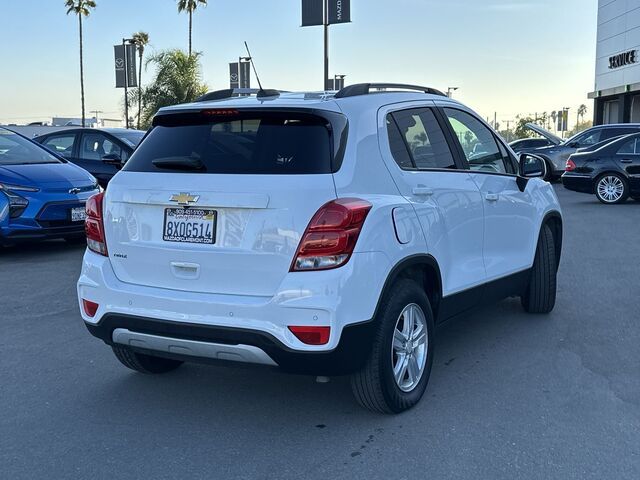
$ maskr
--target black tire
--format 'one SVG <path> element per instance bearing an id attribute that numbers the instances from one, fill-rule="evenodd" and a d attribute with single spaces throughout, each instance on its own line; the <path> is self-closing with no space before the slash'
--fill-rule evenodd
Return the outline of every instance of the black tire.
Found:
<path id="1" fill-rule="evenodd" d="M 432 366 L 434 338 L 434 320 L 429 300 L 425 292 L 415 281 L 403 279 L 398 281 L 383 299 L 374 320 L 377 324 L 377 330 L 374 337 L 371 353 L 364 367 L 358 372 L 352 375 L 351 380 L 352 391 L 359 404 L 365 408 L 375 412 L 389 414 L 402 412 L 416 405 L 422 397 L 426 389 Z M 406 392 L 400 389 L 393 375 L 392 340 L 398 319 L 406 306 L 414 304 L 420 307 L 425 318 L 427 335 L 426 362 L 419 381 L 411 391 Z"/>
<path id="2" fill-rule="evenodd" d="M 126 346 L 115 345 L 111 347 L 117 359 L 126 367 L 141 373 L 148 374 L 157 374 L 166 373 L 179 367 L 185 362 L 165 358 L 152 356 L 135 352 Z"/>
<path id="3" fill-rule="evenodd" d="M 604 174 L 597 178 L 594 188 L 595 194 L 599 201 L 604 204 L 610 205 L 623 203 L 628 199 L 630 192 L 629 186 L 627 181 L 624 176 L 614 172 L 610 172 Z M 608 199 L 602 196 L 599 186 L 601 182 L 609 178 L 616 179 L 621 182 L 623 190 L 621 196 L 614 200 Z"/>
<path id="4" fill-rule="evenodd" d="M 531 274 L 529 284 L 521 298 L 521 302 L 524 309 L 530 313 L 548 313 L 552 311 L 555 305 L 556 298 L 557 278 L 557 262 L 554 238 L 551 230 L 549 226 L 545 224 L 542 228 L 539 237 L 533 266 L 531 270 Z"/>

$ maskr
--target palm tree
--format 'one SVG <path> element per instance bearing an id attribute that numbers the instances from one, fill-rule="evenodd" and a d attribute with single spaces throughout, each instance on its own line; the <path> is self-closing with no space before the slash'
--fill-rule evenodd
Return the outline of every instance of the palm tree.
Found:
<path id="1" fill-rule="evenodd" d="M 180 13 L 184 11 L 188 12 L 189 16 L 189 39 L 188 54 L 191 55 L 192 53 L 192 18 L 193 12 L 197 9 L 198 5 L 207 6 L 207 0 L 178 0 L 178 12 Z"/>
<path id="2" fill-rule="evenodd" d="M 148 58 L 145 65 L 154 64 L 156 72 L 155 77 L 149 85 L 143 90 L 143 102 L 145 106 L 143 113 L 143 126 L 148 125 L 155 114 L 162 107 L 183 103 L 188 103 L 207 92 L 207 86 L 201 80 L 200 66 L 199 59 L 201 54 L 197 52 L 189 56 L 183 50 L 167 50 L 155 54 Z"/>
<path id="3" fill-rule="evenodd" d="M 551 118 L 553 121 L 554 130 L 556 130 L 556 122 L 558 114 L 556 111 L 552 111 L 551 116 Z"/>
<path id="4" fill-rule="evenodd" d="M 140 30 L 139 32 L 133 34 L 132 36 L 133 44 L 137 47 L 139 59 L 138 89 L 138 110 L 137 129 L 140 129 L 142 106 L 142 71 L 143 57 L 145 48 L 149 43 L 149 34 Z"/>
<path id="5" fill-rule="evenodd" d="M 85 127 L 85 105 L 84 90 L 83 67 L 83 41 L 82 18 L 89 16 L 91 9 L 96 8 L 96 2 L 93 0 L 65 0 L 65 5 L 67 8 L 67 15 L 72 13 L 78 16 L 79 28 L 80 64 L 81 103 L 82 107 L 82 127 Z"/>
<path id="6" fill-rule="evenodd" d="M 581 123 L 584 123 L 584 116 L 587 112 L 587 107 L 585 104 L 581 104 L 578 108 L 578 112 L 577 110 L 578 115 L 581 119 Z"/>

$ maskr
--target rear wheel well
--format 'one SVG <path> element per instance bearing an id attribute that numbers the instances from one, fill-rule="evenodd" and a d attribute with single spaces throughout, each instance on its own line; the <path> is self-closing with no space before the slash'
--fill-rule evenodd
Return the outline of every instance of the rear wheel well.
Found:
<path id="1" fill-rule="evenodd" d="M 442 289 L 439 269 L 434 261 L 416 261 L 400 267 L 394 275 L 393 280 L 389 286 L 399 279 L 408 279 L 417 283 L 426 293 L 430 301 L 434 316 L 437 320 L 438 311 L 442 296 Z"/>

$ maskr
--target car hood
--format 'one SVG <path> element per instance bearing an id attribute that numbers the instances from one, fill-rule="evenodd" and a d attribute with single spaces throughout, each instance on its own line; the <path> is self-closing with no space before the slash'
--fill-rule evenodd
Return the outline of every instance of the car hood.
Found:
<path id="1" fill-rule="evenodd" d="M 0 165 L 0 182 L 5 182 L 11 184 L 41 188 L 54 187 L 77 186 L 85 186 L 96 181 L 94 177 L 89 173 L 76 165 L 69 163 L 52 163 L 50 164 L 5 165 Z"/>
<path id="2" fill-rule="evenodd" d="M 548 140 L 554 145 L 560 145 L 563 141 L 561 138 L 546 130 L 538 125 L 534 123 L 528 123 L 524 125 L 529 129 Z M 545 148 L 544 146 L 540 148 Z"/>

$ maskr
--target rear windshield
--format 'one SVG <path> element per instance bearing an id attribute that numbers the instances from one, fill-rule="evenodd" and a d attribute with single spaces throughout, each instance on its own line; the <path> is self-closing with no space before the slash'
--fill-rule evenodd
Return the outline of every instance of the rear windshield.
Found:
<path id="1" fill-rule="evenodd" d="M 196 113 L 173 114 L 156 117 L 153 128 L 124 167 L 125 171 L 144 172 L 186 171 L 194 173 L 237 174 L 311 174 L 332 173 L 332 148 L 331 129 L 327 120 L 311 114 L 284 112 L 257 112 L 219 111 L 215 110 Z"/>

